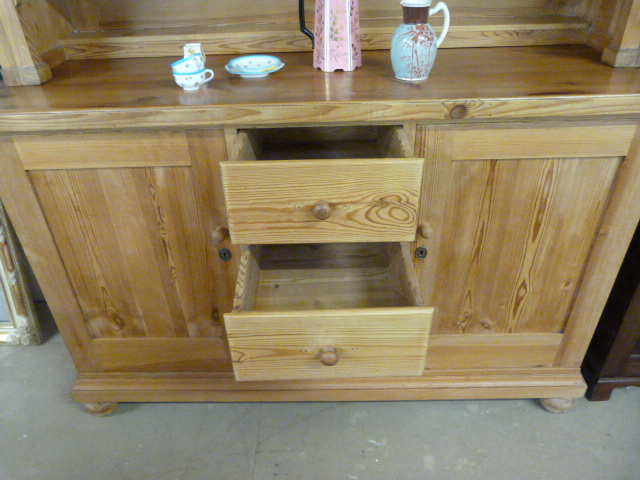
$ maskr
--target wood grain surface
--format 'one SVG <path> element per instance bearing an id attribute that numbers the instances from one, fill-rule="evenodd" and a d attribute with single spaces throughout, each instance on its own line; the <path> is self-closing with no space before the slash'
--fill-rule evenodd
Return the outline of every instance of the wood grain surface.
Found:
<path id="1" fill-rule="evenodd" d="M 222 133 L 218 136 L 194 135 L 190 140 L 194 167 L 114 168 L 88 169 L 40 170 L 31 172 L 31 179 L 50 225 L 83 311 L 87 329 L 93 337 L 218 337 L 222 335 L 219 310 L 231 307 L 230 279 L 236 277 L 233 268 L 218 267 L 219 258 L 211 235 L 215 226 L 224 223 L 221 206 L 216 199 L 221 194 L 209 168 L 209 154 L 226 154 Z M 80 162 L 71 154 L 71 162 Z"/>
<path id="2" fill-rule="evenodd" d="M 604 216 L 588 262 L 583 275 L 583 282 L 574 303 L 567 325 L 567 333 L 563 339 L 563 344 L 556 359 L 556 366 L 575 366 L 580 365 L 588 348 L 590 339 L 597 325 L 601 314 L 636 228 L 640 220 L 640 135 L 636 134 L 629 151 L 621 167 Z"/>
<path id="3" fill-rule="evenodd" d="M 562 334 L 556 333 L 509 333 L 507 334 L 469 334 L 465 335 L 453 334 L 432 334 L 429 339 L 429 350 L 426 365 L 427 373 L 431 370 L 450 370 L 476 368 L 476 369 L 491 368 L 501 369 L 508 365 L 511 368 L 538 367 L 551 367 L 559 350 L 562 339 Z"/>
<path id="4" fill-rule="evenodd" d="M 456 131 L 453 141 L 452 160 L 513 159 L 530 158 L 599 157 L 626 156 L 636 130 L 636 124 L 629 124 L 607 127 L 602 125 L 558 128 L 475 128 Z"/>
<path id="5" fill-rule="evenodd" d="M 42 86 L 15 90 L 0 85 L 0 129 L 7 132 L 134 127 L 138 128 L 194 126 L 232 126 L 273 124 L 395 123 L 400 122 L 554 118 L 570 116 L 594 117 L 636 115 L 640 113 L 640 96 L 637 92 L 640 71 L 633 69 L 613 69 L 600 63 L 597 51 L 581 46 L 474 49 L 451 49 L 442 51 L 428 80 L 420 83 L 401 82 L 394 78 L 388 52 L 378 51 L 364 52 L 363 67 L 351 72 L 324 73 L 311 67 L 311 53 L 281 54 L 286 68 L 257 82 L 233 76 L 223 69 L 232 57 L 211 55 L 206 61 L 216 72 L 215 79 L 197 92 L 185 92 L 174 83 L 169 67 L 172 58 L 101 60 L 66 62 L 55 69 L 54 80 Z M 460 75 L 460 65 L 464 65 L 465 75 Z"/>
<path id="6" fill-rule="evenodd" d="M 197 37 L 209 54 L 237 54 L 309 51 L 311 47 L 308 38 L 301 34 L 297 21 L 297 15 L 293 15 L 290 7 L 283 16 L 266 15 L 257 22 L 252 22 L 252 17 L 241 17 L 226 24 L 216 25 L 207 24 L 204 19 L 196 19 L 185 25 L 163 25 L 161 20 L 147 27 L 130 23 L 122 28 L 70 35 L 59 42 L 69 59 L 82 59 L 169 56 L 178 54 L 186 38 Z M 588 24 L 580 18 L 545 15 L 521 15 L 461 16 L 455 15 L 443 48 L 485 47 L 537 45 L 572 44 L 583 44 Z M 401 23 L 401 8 L 391 11 L 376 12 L 381 18 L 362 18 L 360 23 L 361 43 L 364 50 L 389 49 L 394 32 Z M 431 22 L 436 30 L 440 32 L 442 20 L 436 16 Z M 314 17 L 310 12 L 309 19 Z"/>
<path id="7" fill-rule="evenodd" d="M 357 382 L 347 379 L 236 382 L 232 375 L 183 373 L 179 376 L 170 375 L 82 374 L 74 390 L 74 397 L 80 401 L 233 401 L 333 401 L 420 400 L 455 399 L 581 397 L 587 388 L 578 368 L 524 368 L 502 369 L 485 369 L 463 370 L 456 372 L 439 370 L 417 377 L 360 378 Z"/>
<path id="8" fill-rule="evenodd" d="M 12 137 L 26 170 L 45 170 L 83 168 L 152 167 L 157 166 L 187 166 L 191 164 L 188 141 L 185 132 L 122 132 L 96 133 L 77 135 L 18 136 Z"/>
<path id="9" fill-rule="evenodd" d="M 562 332 L 604 212 L 605 203 L 621 164 L 621 157 L 507 160 L 507 156 L 520 157 L 520 149 L 510 147 L 537 137 L 536 129 L 513 129 L 508 144 L 501 148 L 504 130 L 497 128 L 495 151 L 502 160 L 495 160 L 489 152 L 485 160 L 454 161 L 455 150 L 446 139 L 461 133 L 444 129 L 428 129 L 420 133 L 421 144 L 419 148 L 427 157 L 425 171 L 438 172 L 439 183 L 429 179 L 423 191 L 424 204 L 420 219 L 436 226 L 433 237 L 415 242 L 427 246 L 431 253 L 425 262 L 415 261 L 420 281 L 426 291 L 425 303 L 437 306 L 433 329 L 437 333 Z M 466 142 L 463 146 L 470 156 L 479 156 L 490 142 L 491 130 L 465 131 L 461 136 Z M 566 137 L 569 141 L 576 131 L 568 129 Z M 578 141 L 575 148 L 579 156 L 582 146 Z M 623 136 L 627 137 L 627 127 L 622 127 Z M 589 135 L 589 127 L 579 135 Z M 613 146 L 620 151 L 629 146 Z"/>
<path id="10" fill-rule="evenodd" d="M 235 375 L 239 380 L 359 377 L 422 374 L 429 330 L 433 309 L 421 305 L 408 255 L 406 244 L 388 243 L 362 244 L 293 245 L 245 246 L 239 272 L 234 312 L 225 315 L 225 326 L 232 355 Z M 335 348 L 339 359 L 337 365 L 327 366 L 320 361 L 322 347 Z"/>
<path id="11" fill-rule="evenodd" d="M 118 372 L 164 372 L 168 371 L 181 372 L 203 372 L 230 371 L 231 362 L 225 343 L 222 338 L 102 338 L 93 340 L 96 358 L 105 371 Z"/>
<path id="12" fill-rule="evenodd" d="M 232 356 L 235 376 L 238 381 L 265 380 L 385 376 L 403 376 L 422 375 L 424 365 L 431 315 L 434 309 L 416 307 L 317 311 L 312 310 L 285 312 L 238 312 L 225 315 L 225 323 Z M 320 348 L 326 345 L 336 346 L 340 360 L 335 366 L 327 367 L 320 362 Z"/>
<path id="13" fill-rule="evenodd" d="M 32 269 L 38 279 L 38 283 L 46 298 L 49 307 L 56 319 L 63 319 L 58 328 L 64 337 L 77 370 L 81 372 L 88 371 L 100 371 L 100 367 L 95 358 L 90 335 L 85 325 L 80 303 L 75 293 L 73 285 L 46 219 L 39 205 L 39 199 L 27 173 L 21 166 L 19 156 L 10 138 L 3 135 L 0 139 L 0 188 L 2 199 Z"/>
<path id="14" fill-rule="evenodd" d="M 423 160 L 415 159 L 362 159 L 262 161 L 228 162 L 221 165 L 231 240 L 238 244 L 382 241 L 411 241 L 415 238 L 417 211 Z M 331 207 L 331 216 L 325 220 L 317 220 L 312 211 L 318 201 L 327 201 Z"/>

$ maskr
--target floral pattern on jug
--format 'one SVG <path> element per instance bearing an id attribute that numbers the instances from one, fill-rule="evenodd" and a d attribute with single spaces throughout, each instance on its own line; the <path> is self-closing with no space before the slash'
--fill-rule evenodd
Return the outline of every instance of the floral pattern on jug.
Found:
<path id="1" fill-rule="evenodd" d="M 396 31 L 392 40 L 391 51 L 392 66 L 397 79 L 409 81 L 418 81 L 428 78 L 435 61 L 438 48 L 446 36 L 449 26 L 449 12 L 447 6 L 442 2 L 438 3 L 434 9 L 429 8 L 432 0 L 403 0 L 401 3 L 403 7 L 403 22 Z M 439 11 L 443 11 L 445 18 L 441 34 L 439 38 L 428 22 L 428 16 Z"/>
<path id="2" fill-rule="evenodd" d="M 402 25 L 408 27 L 398 34 L 397 47 L 397 53 L 399 62 L 394 62 L 394 69 L 397 69 L 396 77 L 403 80 L 412 80 L 427 79 L 435 61 L 437 51 L 435 31 L 427 24 L 420 24 L 418 25 Z"/>

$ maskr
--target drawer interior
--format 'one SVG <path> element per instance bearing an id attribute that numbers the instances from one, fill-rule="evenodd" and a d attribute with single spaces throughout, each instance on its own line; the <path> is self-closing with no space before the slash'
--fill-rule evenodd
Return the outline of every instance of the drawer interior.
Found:
<path id="1" fill-rule="evenodd" d="M 384 243 L 305 244 L 295 245 L 251 245 L 244 248 L 233 311 L 263 311 L 310 310 L 415 306 L 422 306 L 422 301 L 412 265 L 408 243 L 392 242 Z"/>
<path id="2" fill-rule="evenodd" d="M 408 243 L 348 244 L 248 246 L 244 248 L 237 285 L 234 311 L 224 316 L 235 377 L 239 381 L 408 376 L 418 376 L 423 374 L 433 309 L 423 306 L 411 262 Z"/>
<path id="3" fill-rule="evenodd" d="M 407 133 L 402 126 L 350 126 L 348 127 L 314 127 L 268 128 L 239 130 L 235 144 L 235 150 L 231 156 L 232 160 L 271 160 L 369 158 L 404 158 L 413 157 L 413 149 Z"/>

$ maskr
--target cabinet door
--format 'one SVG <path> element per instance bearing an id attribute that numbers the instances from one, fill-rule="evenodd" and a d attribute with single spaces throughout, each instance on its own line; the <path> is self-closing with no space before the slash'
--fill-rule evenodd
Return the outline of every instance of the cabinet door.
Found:
<path id="1" fill-rule="evenodd" d="M 32 182 L 77 298 L 98 366 L 105 371 L 146 370 L 150 371 L 197 370 L 212 371 L 230 369 L 220 321 L 223 311 L 230 311 L 233 294 L 234 262 L 224 263 L 219 256 L 219 249 L 226 245 L 214 240 L 214 230 L 225 223 L 217 167 L 227 153 L 221 130 L 185 132 L 106 133 L 82 135 L 61 135 L 14 138 L 14 143 Z"/>
<path id="2" fill-rule="evenodd" d="M 471 128 L 424 127 L 417 130 L 417 147 L 426 158 L 420 219 L 429 238 L 418 238 L 415 246 L 426 246 L 430 252 L 425 260 L 415 260 L 419 278 L 426 295 L 426 304 L 435 307 L 428 368 L 528 367 L 553 365 L 571 309 L 621 162 L 628 152 L 635 126 L 539 127 L 492 126 Z"/>

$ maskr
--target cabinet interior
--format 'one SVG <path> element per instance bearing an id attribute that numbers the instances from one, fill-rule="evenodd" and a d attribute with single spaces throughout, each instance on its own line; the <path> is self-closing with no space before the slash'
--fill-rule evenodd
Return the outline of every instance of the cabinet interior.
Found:
<path id="1" fill-rule="evenodd" d="M 333 159 L 366 158 L 400 158 L 413 156 L 413 152 L 402 126 L 349 126 L 347 127 L 302 127 L 255 129 L 240 130 L 237 141 L 240 160 L 245 160 Z"/>
<path id="2" fill-rule="evenodd" d="M 241 261 L 234 311 L 275 311 L 420 306 L 422 302 L 415 287 L 417 283 L 408 252 L 408 244 L 394 242 L 390 243 L 343 243 L 317 244 L 253 245 L 246 248 Z"/>

